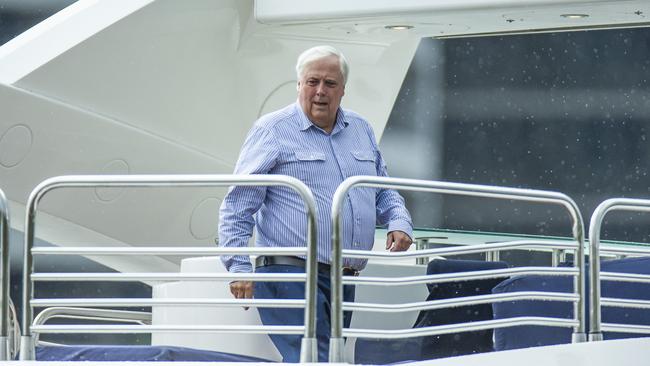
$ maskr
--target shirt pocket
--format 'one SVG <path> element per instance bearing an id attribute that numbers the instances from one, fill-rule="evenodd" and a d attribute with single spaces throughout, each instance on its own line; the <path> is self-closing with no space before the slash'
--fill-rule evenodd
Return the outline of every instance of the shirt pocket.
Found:
<path id="1" fill-rule="evenodd" d="M 296 151 L 295 154 L 295 158 L 299 161 L 305 162 L 312 161 L 316 162 L 319 161 L 325 161 L 325 154 L 320 152 L 300 151 Z"/>
<path id="2" fill-rule="evenodd" d="M 323 181 L 323 175 L 327 165 L 326 162 L 326 156 L 323 152 L 303 150 L 301 151 L 296 151 L 289 154 L 286 169 L 282 173 L 292 176 L 309 185 L 313 189 L 320 184 L 319 181 Z"/>
<path id="3" fill-rule="evenodd" d="M 376 175 L 376 166 L 375 168 L 376 157 L 374 151 L 368 150 L 352 150 L 351 153 L 354 159 L 355 168 L 355 175 Z"/>

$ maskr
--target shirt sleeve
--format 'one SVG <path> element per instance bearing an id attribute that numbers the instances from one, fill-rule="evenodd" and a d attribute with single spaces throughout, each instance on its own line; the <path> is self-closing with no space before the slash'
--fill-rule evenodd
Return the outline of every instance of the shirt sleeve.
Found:
<path id="1" fill-rule="evenodd" d="M 412 220 L 408 211 L 405 206 L 405 202 L 402 196 L 394 189 L 378 189 L 376 197 L 376 204 L 377 220 L 379 225 L 387 227 L 388 232 L 399 230 L 405 233 L 413 240 L 413 235 Z M 374 134 L 370 130 L 370 136 L 375 152 L 375 156 L 377 176 L 388 177 L 387 167 L 374 138 Z"/>
<path id="2" fill-rule="evenodd" d="M 254 216 L 263 203 L 266 195 L 266 187 L 232 186 L 223 200 L 219 214 L 219 245 L 225 247 L 246 247 L 252 235 L 255 223 Z M 242 147 L 235 169 L 234 174 L 267 174 L 275 166 L 279 151 L 276 140 L 271 131 L 256 124 L 249 133 Z M 248 256 L 240 255 L 236 256 L 222 256 L 221 259 L 228 272 L 252 272 L 252 266 Z"/>

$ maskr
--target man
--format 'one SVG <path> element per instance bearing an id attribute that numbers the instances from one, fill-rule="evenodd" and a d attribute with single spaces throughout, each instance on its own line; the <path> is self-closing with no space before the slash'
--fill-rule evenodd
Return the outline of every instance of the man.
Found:
<path id="1" fill-rule="evenodd" d="M 242 148 L 235 170 L 235 174 L 280 174 L 292 176 L 304 182 L 313 191 L 318 211 L 318 303 L 317 330 L 319 361 L 326 361 L 328 356 L 330 324 L 330 287 L 331 221 L 330 214 L 333 194 L 343 180 L 354 175 L 387 176 L 386 168 L 370 126 L 363 118 L 353 112 L 340 108 L 349 69 L 344 56 L 337 50 L 327 45 L 308 49 L 299 56 L 296 66 L 298 101 L 280 110 L 261 117 L 251 129 Z M 256 245 L 264 247 L 302 247 L 306 245 L 306 214 L 303 202 L 297 194 L 285 187 L 232 187 L 222 203 L 220 214 L 219 242 L 224 246 L 246 247 L 254 226 L 256 230 Z M 393 190 L 369 188 L 356 188 L 351 191 L 343 213 L 343 248 L 371 250 L 374 242 L 374 230 L 377 222 L 388 227 L 386 248 L 391 251 L 406 251 L 411 244 L 412 228 L 411 219 L 401 196 Z M 263 282 L 235 281 L 230 284 L 230 290 L 235 298 L 304 298 L 304 284 Z M 257 257 L 256 273 L 304 273 L 305 262 L 300 257 Z M 259 308 L 263 324 L 296 325 L 303 323 L 303 310 Z M 299 362 L 300 336 L 272 335 L 272 340 L 282 355 L 285 362 Z M 247 256 L 223 256 L 224 265 L 231 272 L 252 272 L 252 266 Z M 344 258 L 344 275 L 356 275 L 366 264 L 365 260 Z M 346 286 L 344 290 L 344 301 L 354 301 L 354 287 Z M 344 324 L 349 325 L 351 314 L 346 314 Z"/>

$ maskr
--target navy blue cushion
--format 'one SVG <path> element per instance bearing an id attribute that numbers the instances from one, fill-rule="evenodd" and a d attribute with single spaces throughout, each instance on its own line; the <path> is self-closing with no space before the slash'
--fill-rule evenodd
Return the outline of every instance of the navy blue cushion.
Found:
<path id="1" fill-rule="evenodd" d="M 494 350 L 502 350 L 556 344 L 567 343 L 571 341 L 572 329 L 566 328 L 531 326 L 519 326 L 515 327 L 494 329 Z M 511 302 L 493 303 L 493 311 L 494 319 L 502 319 L 523 316 L 537 316 L 563 318 L 572 318 L 573 308 L 572 303 L 549 301 L 515 301 Z M 523 291 L 572 292 L 573 286 L 573 278 L 565 278 L 545 276 L 517 276 L 504 281 L 491 291 L 496 294 Z"/>
<path id="2" fill-rule="evenodd" d="M 355 363 L 368 364 L 382 364 L 413 360 L 422 360 L 482 352 L 492 351 L 492 330 L 481 331 L 395 340 L 357 339 L 355 350 Z M 421 311 L 413 327 L 422 327 L 492 319 L 492 310 L 489 304 L 434 310 Z M 430 292 L 426 300 L 437 300 L 485 294 L 489 294 L 492 288 L 503 279 L 490 279 L 459 282 L 453 282 L 427 285 Z M 507 268 L 507 262 L 490 262 L 470 260 L 450 260 L 432 260 L 427 267 L 427 274 L 441 274 Z"/>
<path id="3" fill-rule="evenodd" d="M 420 359 L 430 359 L 477 353 L 488 352 L 493 349 L 492 338 L 492 330 L 478 331 L 423 337 L 421 355 Z M 493 319 L 491 304 L 476 305 L 434 310 L 421 311 L 414 327 L 421 327 L 487 320 Z M 430 292 L 427 301 L 489 294 L 492 288 L 501 282 L 503 278 L 432 284 L 428 284 Z M 433 260 L 428 265 L 427 274 L 440 274 L 500 269 L 507 268 L 507 262 L 490 262 L 471 260 L 448 260 Z"/>
<path id="4" fill-rule="evenodd" d="M 504 350 L 565 343 L 571 342 L 572 329 L 566 328 L 531 326 L 519 326 L 495 330 L 495 350 Z M 564 303 L 549 301 L 517 301 L 493 304 L 494 319 L 501 319 L 519 316 L 539 316 L 563 318 L 573 318 L 573 305 L 569 303 Z M 493 289 L 493 293 L 507 293 L 523 291 L 573 292 L 573 279 L 549 276 L 518 276 L 504 281 Z M 608 297 L 650 300 L 650 284 L 603 281 L 601 285 L 601 297 Z M 602 322 L 614 323 L 650 325 L 650 310 L 632 309 L 610 307 L 602 307 Z M 619 259 L 601 262 L 601 271 L 627 273 L 650 274 L 650 257 Z M 614 339 L 640 337 L 636 334 L 604 332 L 603 337 L 607 339 Z M 586 312 L 588 318 L 589 308 Z"/>
<path id="5" fill-rule="evenodd" d="M 242 362 L 272 362 L 260 358 L 245 356 L 222 352 L 193 349 L 184 347 L 162 346 L 116 346 L 94 345 L 92 346 L 40 346 L 36 348 L 36 360 L 41 361 L 195 361 Z"/>
<path id="6" fill-rule="evenodd" d="M 355 345 L 355 364 L 365 364 L 380 365 L 398 363 L 409 361 L 416 361 L 420 360 L 420 353 L 422 341 L 421 337 L 412 337 L 414 338 L 393 339 L 357 338 Z"/>

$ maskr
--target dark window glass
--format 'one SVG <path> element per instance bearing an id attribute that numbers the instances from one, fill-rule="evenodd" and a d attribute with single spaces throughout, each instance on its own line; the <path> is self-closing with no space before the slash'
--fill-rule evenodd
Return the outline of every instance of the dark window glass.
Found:
<path id="1" fill-rule="evenodd" d="M 45 19 L 75 2 L 77 0 L 0 0 L 0 45 L 4 44 Z"/>
<path id="2" fill-rule="evenodd" d="M 650 145 L 647 140 L 650 127 L 650 28 L 442 40 L 423 39 L 418 49 L 391 115 L 381 142 L 391 175 L 428 179 L 560 191 L 572 197 L 580 207 L 587 225 L 591 214 L 598 203 L 610 197 L 650 197 Z M 546 205 L 447 196 L 439 197 L 418 193 L 406 194 L 417 226 L 568 236 L 571 232 L 568 216 L 562 208 Z M 622 240 L 646 240 L 650 230 L 648 214 L 611 214 L 604 227 L 603 236 Z"/>

